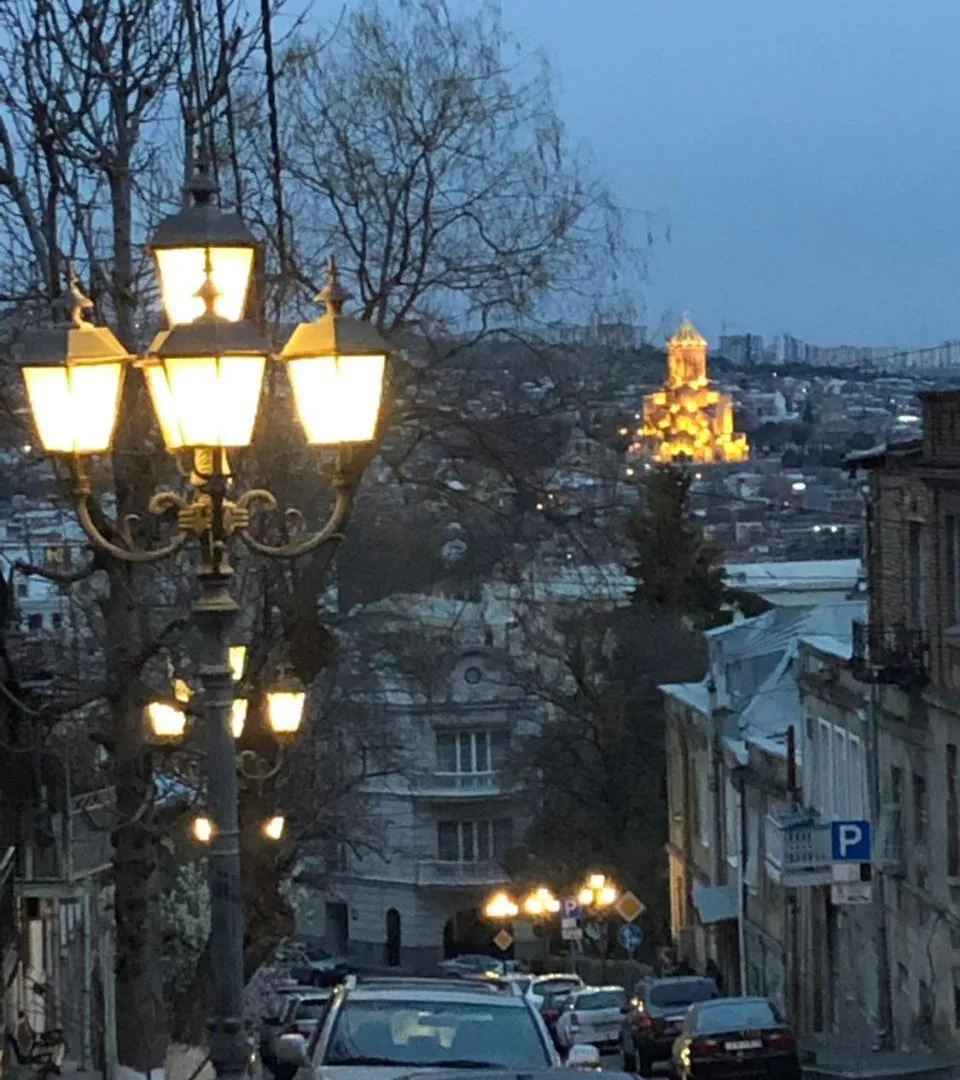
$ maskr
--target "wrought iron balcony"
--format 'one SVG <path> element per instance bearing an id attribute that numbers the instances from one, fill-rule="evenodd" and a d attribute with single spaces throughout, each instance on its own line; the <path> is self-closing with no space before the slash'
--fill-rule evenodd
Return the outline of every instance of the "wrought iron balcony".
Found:
<path id="1" fill-rule="evenodd" d="M 417 795 L 434 798 L 486 798 L 509 794 L 511 788 L 506 774 L 500 771 L 472 772 L 448 772 L 436 771 L 414 778 L 412 786 Z"/>
<path id="2" fill-rule="evenodd" d="M 929 677 L 929 639 L 925 631 L 908 628 L 904 623 L 880 624 L 856 620 L 853 625 L 853 642 L 852 669 L 855 676 L 864 682 L 896 685 L 906 690 L 918 689 L 925 685 Z"/>
<path id="3" fill-rule="evenodd" d="M 767 816 L 765 824 L 765 858 L 768 877 L 776 884 L 787 887 L 796 887 L 828 884 L 832 878 L 830 825 L 817 823 L 807 811 L 792 814 Z"/>
<path id="4" fill-rule="evenodd" d="M 456 887 L 493 886 L 506 883 L 509 879 L 501 864 L 494 860 L 467 862 L 436 860 L 420 860 L 417 869 L 417 883 L 422 886 Z"/>

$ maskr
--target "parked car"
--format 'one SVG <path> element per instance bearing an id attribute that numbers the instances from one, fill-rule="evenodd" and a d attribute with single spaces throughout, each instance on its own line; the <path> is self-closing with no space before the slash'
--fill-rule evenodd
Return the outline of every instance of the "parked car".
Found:
<path id="1" fill-rule="evenodd" d="M 273 1074 L 276 1080 L 291 1080 L 296 1070 L 292 1070 L 277 1059 L 277 1048 L 280 1038 L 286 1034 L 296 1034 L 308 1040 L 329 1009 L 333 991 L 329 988 L 306 992 L 301 986 L 301 993 L 287 997 L 284 1010 L 279 1017 L 279 1021 L 273 1028 L 273 1036 L 268 1041 L 266 1055 L 261 1048 L 261 1059 Z"/>
<path id="2" fill-rule="evenodd" d="M 303 993 L 303 987 L 299 984 L 291 981 L 274 987 L 269 1012 L 261 1018 L 259 1033 L 259 1052 L 262 1063 L 268 1068 L 272 1070 L 274 1063 L 273 1055 L 278 1037 L 282 1032 L 283 1019 L 288 1009 L 291 997 Z"/>
<path id="3" fill-rule="evenodd" d="M 637 984 L 621 1026 L 621 1049 L 623 1070 L 649 1076 L 655 1063 L 670 1060 L 673 1045 L 690 1005 L 719 997 L 719 992 L 714 980 L 703 977 L 678 976 L 644 981 Z"/>
<path id="4" fill-rule="evenodd" d="M 692 1005 L 688 1011 L 674 1045 L 672 1059 L 674 1071 L 679 1080 L 726 1080 L 733 1077 L 768 1076 L 783 1080 L 801 1080 L 801 1066 L 795 1034 L 772 1002 L 764 998 L 744 997 L 740 998 L 718 998 Z"/>
<path id="5" fill-rule="evenodd" d="M 558 973 L 534 977 L 531 981 L 530 985 L 526 992 L 526 996 L 536 1008 L 540 1008 L 544 998 L 547 993 L 563 990 L 567 992 L 583 988 L 585 984 L 580 976 L 572 973 Z"/>
<path id="6" fill-rule="evenodd" d="M 464 954 L 438 963 L 438 968 L 443 975 L 461 976 L 466 975 L 481 975 L 485 973 L 491 973 L 502 974 L 505 968 L 502 961 L 492 956 L 480 954 Z"/>
<path id="7" fill-rule="evenodd" d="M 352 970 L 345 958 L 332 956 L 319 945 L 298 939 L 288 939 L 277 949 L 277 962 L 287 967 L 291 978 L 301 985 L 314 986 L 331 986 L 341 981 Z"/>
<path id="8" fill-rule="evenodd" d="M 576 1044 L 591 1045 L 603 1049 L 619 1046 L 623 1010 L 627 1002 L 627 991 L 621 986 L 602 986 L 579 989 L 570 994 L 556 1024 L 557 1038 L 561 1047 L 568 1048 Z"/>
<path id="9" fill-rule="evenodd" d="M 299 1067 L 298 1080 L 348 1080 L 360 1068 L 375 1070 L 379 1080 L 390 1080 L 422 1071 L 455 1070 L 507 1070 L 528 1072 L 557 1067 L 561 1062 L 538 1013 L 511 985 L 494 980 L 374 978 L 364 979 L 350 978 L 335 990 L 328 1015 L 309 1041 L 295 1035 L 284 1035 L 278 1043 L 278 1060 Z M 572 1050 L 568 1064 L 597 1067 L 600 1059 L 595 1048 L 579 1046 Z"/>
<path id="10" fill-rule="evenodd" d="M 571 987 L 566 986 L 556 989 L 547 991 L 541 1001 L 540 1014 L 555 1044 L 559 1048 L 556 1026 L 568 998 L 572 991 Z"/>

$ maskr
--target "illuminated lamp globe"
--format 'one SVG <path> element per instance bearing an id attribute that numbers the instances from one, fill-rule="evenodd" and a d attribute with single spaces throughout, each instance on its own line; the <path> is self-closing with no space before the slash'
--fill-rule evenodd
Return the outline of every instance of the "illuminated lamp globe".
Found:
<path id="1" fill-rule="evenodd" d="M 288 737 L 296 734 L 302 723 L 306 694 L 302 683 L 287 671 L 283 673 L 277 682 L 267 693 L 267 716 L 270 729 L 277 737 Z"/>
<path id="2" fill-rule="evenodd" d="M 242 680 L 245 669 L 247 650 L 247 646 L 242 644 L 229 647 L 229 662 L 234 682 L 238 682 Z"/>
<path id="3" fill-rule="evenodd" d="M 602 874 L 591 874 L 588 879 L 588 885 L 591 890 L 599 890 L 603 888 L 606 883 L 606 877 Z"/>
<path id="4" fill-rule="evenodd" d="M 298 324 L 279 355 L 279 360 L 286 365 L 298 415 L 308 444 L 329 446 L 373 441 L 377 431 L 388 347 L 373 325 L 341 313 L 349 295 L 340 283 L 336 262 L 332 257 L 328 262 L 327 282 L 317 298 L 327 309 L 315 322 Z"/>
<path id="5" fill-rule="evenodd" d="M 536 918 L 542 916 L 545 912 L 544 902 L 540 896 L 535 893 L 524 898 L 523 905 L 524 914 Z"/>
<path id="6" fill-rule="evenodd" d="M 279 841 L 283 836 L 285 829 L 285 818 L 281 815 L 275 815 L 267 820 L 263 825 L 262 830 L 264 836 L 268 839 L 274 841 Z"/>
<path id="7" fill-rule="evenodd" d="M 181 709 L 170 703 L 162 701 L 149 702 L 146 711 L 152 733 L 158 738 L 165 739 L 176 739 L 183 736 L 186 725 L 186 718 L 184 713 Z"/>
<path id="8" fill-rule="evenodd" d="M 209 817 L 202 815 L 195 818 L 192 824 L 192 831 L 195 838 L 199 843 L 206 844 L 210 843 L 214 837 L 215 829 L 213 822 Z"/>
<path id="9" fill-rule="evenodd" d="M 268 346 L 262 331 L 250 322 L 229 322 L 214 314 L 215 291 L 209 274 L 202 291 L 207 312 L 190 324 L 177 326 L 158 335 L 150 346 L 148 359 L 141 363 L 167 450 L 240 448 L 250 445 L 259 404 Z"/>
<path id="10" fill-rule="evenodd" d="M 116 425 L 121 391 L 126 370 L 133 358 L 108 328 L 94 326 L 84 316 L 94 305 L 80 290 L 76 277 L 71 277 L 69 296 L 57 303 L 63 317 L 54 325 L 25 335 L 20 352 L 19 363 L 32 416 L 42 445 L 48 453 L 77 455 L 98 454 L 109 451 Z"/>
<path id="11" fill-rule="evenodd" d="M 244 728 L 248 710 L 248 700 L 244 698 L 237 698 L 232 702 L 231 713 L 231 731 L 234 738 L 238 740 L 241 736 Z"/>
<path id="12" fill-rule="evenodd" d="M 578 903 L 583 907 L 588 907 L 593 903 L 594 897 L 594 893 L 590 888 L 584 887 L 578 892 Z"/>
<path id="13" fill-rule="evenodd" d="M 597 893 L 597 904 L 601 907 L 608 907 L 612 905 L 616 902 L 618 895 L 617 890 L 612 886 L 606 885 Z"/>
<path id="14" fill-rule="evenodd" d="M 518 906 L 505 892 L 500 892 L 491 897 L 485 906 L 484 913 L 487 918 L 498 919 L 514 918 L 519 912 Z"/>
<path id="15" fill-rule="evenodd" d="M 214 309 L 217 316 L 232 323 L 243 319 L 248 306 L 248 298 L 258 244 L 238 215 L 225 212 L 214 203 L 219 188 L 210 175 L 205 163 L 199 162 L 187 189 L 192 201 L 190 205 L 159 223 L 148 245 L 156 261 L 163 306 L 170 326 L 192 322 L 204 314 L 205 307 L 199 291 L 206 277 L 206 264 L 210 264 L 213 283 L 217 291 Z"/>

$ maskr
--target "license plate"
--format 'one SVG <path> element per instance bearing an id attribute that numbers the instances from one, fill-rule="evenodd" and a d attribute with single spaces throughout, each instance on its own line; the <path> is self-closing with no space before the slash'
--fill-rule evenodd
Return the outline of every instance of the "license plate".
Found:
<path id="1" fill-rule="evenodd" d="M 762 1040 L 742 1040 L 725 1043 L 725 1050 L 730 1051 L 740 1051 L 758 1049 L 763 1046 Z"/>

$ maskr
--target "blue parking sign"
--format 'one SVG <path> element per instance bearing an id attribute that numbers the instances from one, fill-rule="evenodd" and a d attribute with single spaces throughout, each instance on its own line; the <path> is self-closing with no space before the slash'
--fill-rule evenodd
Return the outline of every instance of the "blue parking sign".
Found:
<path id="1" fill-rule="evenodd" d="M 831 838 L 832 858 L 833 862 L 846 862 L 869 863 L 871 859 L 871 830 L 869 820 L 852 820 L 848 821 L 831 821 Z"/>
<path id="2" fill-rule="evenodd" d="M 579 920 L 581 916 L 581 907 L 577 900 L 572 898 L 562 900 L 562 918 L 570 920 Z"/>

